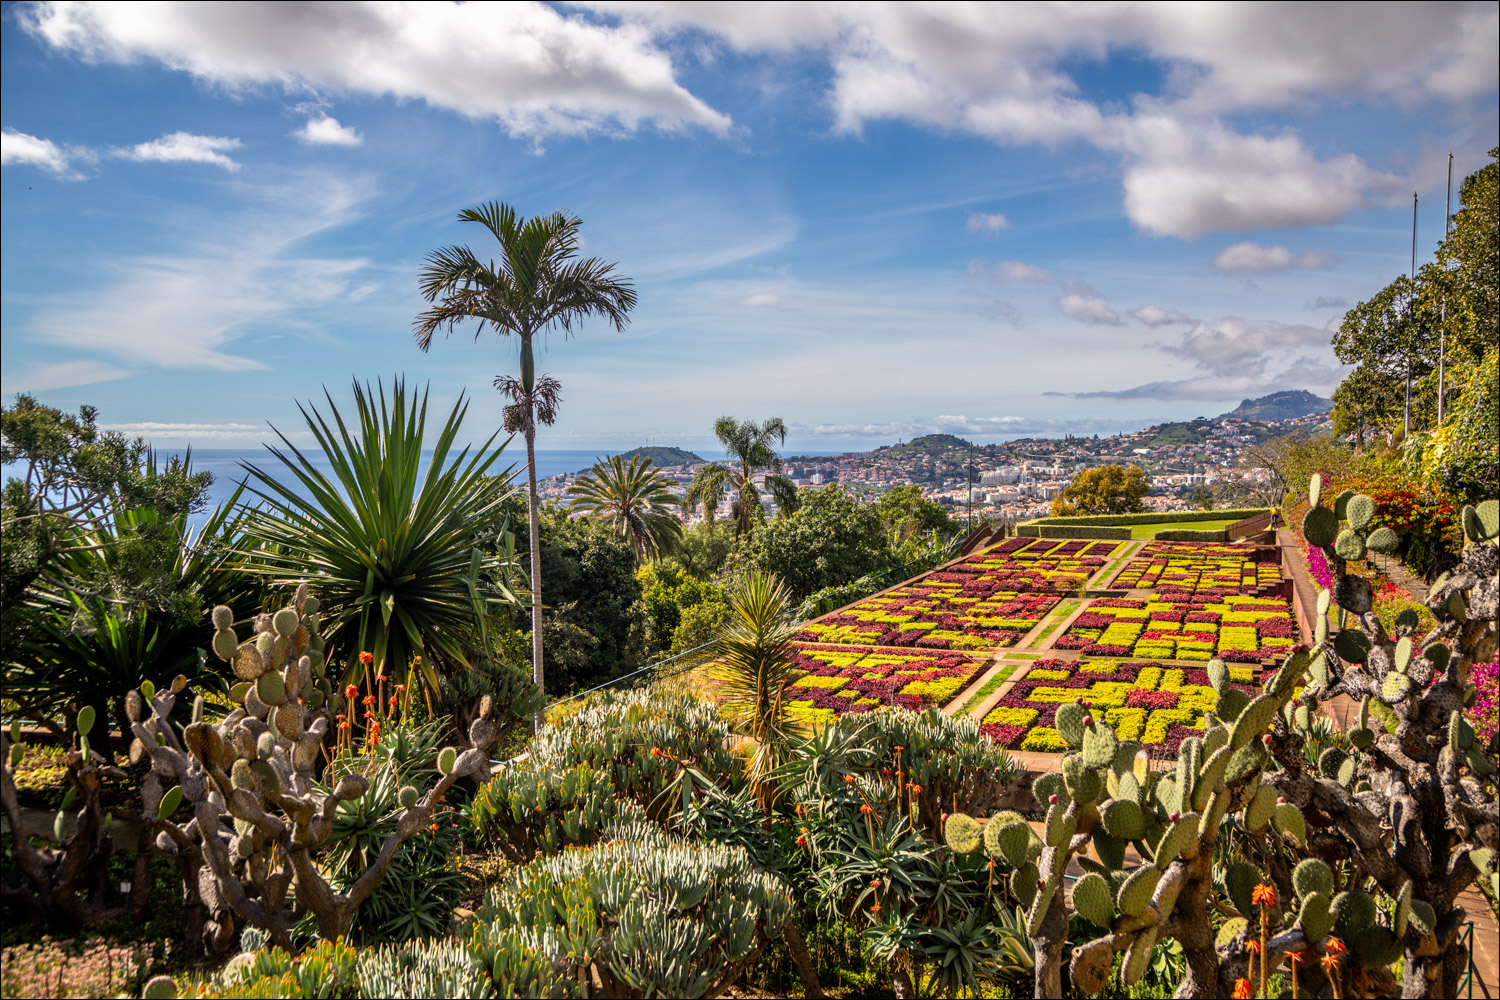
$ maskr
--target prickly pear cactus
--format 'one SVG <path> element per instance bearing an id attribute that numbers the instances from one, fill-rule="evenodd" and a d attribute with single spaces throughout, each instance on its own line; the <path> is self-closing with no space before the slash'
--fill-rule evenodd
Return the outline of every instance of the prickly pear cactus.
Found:
<path id="1" fill-rule="evenodd" d="M 196 889 L 209 914 L 202 930 L 206 948 L 218 954 L 233 942 L 237 924 L 263 928 L 277 945 L 290 950 L 295 904 L 315 912 L 321 937 L 332 940 L 347 932 L 355 910 L 379 885 L 397 846 L 430 823 L 434 807 L 454 781 L 467 775 L 488 778 L 488 749 L 498 735 L 486 712 L 470 726 L 468 750 L 443 752 L 441 774 L 423 797 L 404 796 L 402 814 L 375 861 L 344 894 L 334 891 L 313 860 L 313 853 L 328 842 L 339 803 L 357 801 L 371 786 L 367 774 L 345 770 L 331 789 L 317 781 L 324 745 L 330 734 L 330 690 L 318 628 L 318 601 L 300 586 L 292 605 L 256 619 L 254 634 L 242 643 L 234 633 L 228 608 L 213 610 L 214 652 L 230 663 L 239 680 L 231 693 L 238 706 L 218 723 L 204 722 L 197 704 L 191 722 L 180 733 L 169 720 L 176 692 L 132 692 L 126 705 L 133 735 L 132 759 L 150 759 L 151 771 L 141 788 L 146 816 L 157 816 L 157 846 L 167 853 L 197 864 Z M 183 805 L 191 816 L 180 823 L 172 816 Z"/>
<path id="2" fill-rule="evenodd" d="M 1326 856 L 1348 857 L 1369 879 L 1330 898 L 1327 918 L 1314 902 L 1311 920 L 1330 919 L 1351 954 L 1345 965 L 1382 968 L 1404 957 L 1403 997 L 1455 996 L 1465 956 L 1457 937 L 1465 912 L 1454 903 L 1458 893 L 1480 875 L 1500 836 L 1500 808 L 1491 789 L 1497 766 L 1492 747 L 1480 746 L 1462 711 L 1476 697 L 1469 667 L 1495 656 L 1500 530 L 1500 504 L 1493 500 L 1462 510 L 1463 548 L 1459 565 L 1433 582 L 1424 601 L 1439 624 L 1420 636 L 1416 612 L 1403 612 L 1390 629 L 1374 614 L 1370 583 L 1350 566 L 1371 552 L 1390 554 L 1400 546 L 1400 536 L 1378 522 L 1376 504 L 1368 496 L 1350 495 L 1331 511 L 1315 503 L 1303 525 L 1309 543 L 1322 546 L 1334 573 L 1333 587 L 1319 596 L 1319 635 L 1331 632 L 1326 614 L 1336 608 L 1340 624 L 1325 655 L 1315 662 L 1299 708 L 1285 713 L 1278 725 L 1294 736 L 1309 727 L 1317 704 L 1342 696 L 1359 703 L 1358 720 L 1348 729 L 1349 750 L 1327 749 L 1309 773 L 1295 754 L 1276 749 L 1280 769 L 1266 781 L 1314 822 L 1305 834 L 1318 840 Z M 1390 926 L 1375 921 L 1375 901 L 1366 888 L 1395 902 L 1395 917 Z"/>
<path id="3" fill-rule="evenodd" d="M 1156 942 L 1170 936 L 1181 942 L 1190 965 L 1186 996 L 1226 996 L 1207 903 L 1213 891 L 1212 857 L 1225 818 L 1233 814 L 1236 827 L 1276 838 L 1289 850 L 1305 836 L 1301 813 L 1261 783 L 1269 762 L 1264 735 L 1321 650 L 1297 649 L 1257 698 L 1229 702 L 1226 718 L 1210 715 L 1203 736 L 1184 739 L 1174 771 L 1155 771 L 1140 744 L 1119 740 L 1114 730 L 1080 702 L 1060 705 L 1056 714 L 1057 731 L 1071 748 L 1061 761 L 1061 775 L 1038 779 L 1032 789 L 1047 810 L 1041 836 L 1013 814 L 990 819 L 981 838 L 969 835 L 969 818 L 950 817 L 948 843 L 956 851 L 984 849 L 1017 870 L 1011 881 L 1027 908 L 1027 928 L 1036 949 L 1036 996 L 1061 996 L 1059 969 L 1069 910 L 1062 875 L 1073 857 L 1087 872 L 1072 889 L 1072 910 L 1108 933 L 1073 950 L 1070 974 L 1075 988 L 1090 996 L 1106 985 L 1116 952 L 1124 952 L 1123 979 L 1128 986 L 1143 978 Z M 1224 663 L 1211 662 L 1208 675 L 1221 697 L 1232 690 Z M 1242 936 L 1229 946 L 1230 961 L 1243 959 L 1247 944 Z M 1128 846 L 1142 861 L 1127 864 Z"/>

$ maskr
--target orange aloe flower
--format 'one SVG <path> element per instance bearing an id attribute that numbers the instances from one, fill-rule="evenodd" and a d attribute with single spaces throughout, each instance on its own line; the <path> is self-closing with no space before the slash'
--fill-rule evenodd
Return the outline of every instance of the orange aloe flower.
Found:
<path id="1" fill-rule="evenodd" d="M 1330 937 L 1325 944 L 1325 949 L 1329 952 L 1336 955 L 1341 955 L 1347 953 L 1347 948 L 1341 940 L 1335 937 Z"/>
<path id="2" fill-rule="evenodd" d="M 1232 997 L 1236 1000 L 1249 1000 L 1253 995 L 1253 990 L 1250 981 L 1244 978 L 1239 978 L 1236 981 Z"/>
<path id="3" fill-rule="evenodd" d="M 1273 886 L 1265 884 L 1261 884 L 1254 887 L 1252 894 L 1252 905 L 1259 906 L 1274 907 L 1276 903 L 1276 892 Z"/>

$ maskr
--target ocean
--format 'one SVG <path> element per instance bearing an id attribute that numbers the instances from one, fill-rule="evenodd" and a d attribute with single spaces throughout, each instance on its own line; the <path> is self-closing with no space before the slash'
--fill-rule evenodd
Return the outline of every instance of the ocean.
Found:
<path id="1" fill-rule="evenodd" d="M 232 449 L 194 449 L 191 453 L 193 471 L 213 473 L 214 480 L 207 494 L 209 510 L 228 499 L 248 474 L 241 463 L 255 464 L 278 479 L 293 484 L 298 482 L 266 448 Z M 538 479 L 586 470 L 600 459 L 630 450 L 538 449 L 536 457 Z M 493 468 L 496 473 L 514 465 L 513 474 L 518 484 L 525 481 L 525 446 L 517 442 L 506 449 Z M 331 467 L 320 449 L 313 447 L 301 452 L 321 471 L 329 475 Z M 689 449 L 709 461 L 724 459 L 723 450 Z M 6 479 L 22 470 L 7 464 L 0 472 Z M 158 450 L 159 459 L 181 454 L 178 450 Z M 844 452 L 811 453 L 803 451 L 802 455 L 839 454 Z M 253 500 L 253 494 L 244 499 Z"/>

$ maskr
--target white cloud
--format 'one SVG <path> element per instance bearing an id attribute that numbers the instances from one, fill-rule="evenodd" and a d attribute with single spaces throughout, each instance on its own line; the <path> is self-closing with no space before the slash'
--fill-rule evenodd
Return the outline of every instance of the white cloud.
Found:
<path id="1" fill-rule="evenodd" d="M 1183 334 L 1180 343 L 1162 348 L 1172 355 L 1190 359 L 1200 368 L 1224 377 L 1239 372 L 1255 375 L 1267 370 L 1271 352 L 1329 345 L 1329 333 L 1323 328 L 1229 317 L 1212 322 L 1201 322 Z"/>
<path id="2" fill-rule="evenodd" d="M 132 374 L 130 370 L 97 360 L 78 360 L 40 365 L 20 374 L 8 369 L 0 381 L 0 394 L 7 395 L 20 392 L 36 393 L 121 379 Z"/>
<path id="3" fill-rule="evenodd" d="M 1212 231 L 1242 232 L 1262 228 L 1298 227 L 1330 223 L 1366 203 L 1370 196 L 1390 190 L 1396 179 L 1371 169 L 1352 153 L 1320 161 L 1290 132 L 1272 136 L 1242 135 L 1218 125 L 1201 126 L 1161 114 L 1133 118 L 1122 132 L 1121 144 L 1128 152 L 1124 181 L 1126 214 L 1140 227 L 1154 233 L 1192 239 Z"/>
<path id="4" fill-rule="evenodd" d="M 1012 281 L 1045 282 L 1056 280 L 1058 276 L 1053 272 L 1045 268 L 1016 260 L 1003 260 L 994 265 L 992 273 L 998 278 Z"/>
<path id="5" fill-rule="evenodd" d="M 1284 246 L 1266 246 L 1248 242 L 1240 242 L 1228 246 L 1213 258 L 1213 267 L 1225 273 L 1262 273 L 1295 268 L 1317 268 L 1334 266 L 1342 262 L 1337 256 L 1319 251 L 1309 251 L 1294 253 Z"/>
<path id="6" fill-rule="evenodd" d="M 995 235 L 1011 227 L 1007 217 L 1001 213 L 972 213 L 967 217 L 966 226 L 967 231 L 980 233 L 984 235 Z"/>
<path id="7" fill-rule="evenodd" d="M 1178 311 L 1165 309 L 1154 304 L 1149 304 L 1130 311 L 1130 315 L 1150 327 L 1155 327 L 1193 322 L 1192 318 Z"/>
<path id="8" fill-rule="evenodd" d="M 32 165 L 60 177 L 74 177 L 68 153 L 51 141 L 7 128 L 0 132 L 0 165 Z"/>
<path id="9" fill-rule="evenodd" d="M 778 294 L 771 292 L 760 292 L 749 295 L 742 300 L 742 304 L 748 307 L 774 307 L 782 304 L 782 297 Z"/>
<path id="10" fill-rule="evenodd" d="M 478 4 L 349 2 L 336 4 L 192 3 L 121 4 L 84 2 L 38 4 L 19 13 L 22 27 L 52 47 L 90 61 L 120 63 L 148 60 L 230 88 L 271 86 L 418 100 L 474 118 L 495 119 L 512 134 L 528 136 L 633 131 L 646 121 L 668 130 L 696 125 L 723 134 L 731 121 L 677 83 L 670 58 L 639 25 L 606 26 L 535 3 Z"/>
<path id="11" fill-rule="evenodd" d="M 1500 58 L 1500 18 L 1492 4 L 1266 6 L 1253 4 L 965 5 L 799 3 L 743 7 L 731 4 L 602 2 L 589 5 L 665 33 L 704 30 L 745 51 L 815 48 L 825 52 L 834 72 L 829 97 L 837 128 L 855 133 L 870 121 L 903 120 L 940 130 L 979 135 L 1001 144 L 1060 144 L 1081 139 L 1122 159 L 1126 214 L 1144 231 L 1189 239 L 1210 232 L 1324 224 L 1383 195 L 1393 179 L 1350 154 L 1314 155 L 1295 134 L 1258 135 L 1235 132 L 1222 117 L 1239 111 L 1359 98 L 1413 105 L 1467 101 L 1494 93 L 1494 66 Z M 1068 63 L 1100 63 L 1116 51 L 1153 61 L 1166 78 L 1159 92 L 1136 94 L 1129 105 L 1104 107 L 1083 98 Z"/>
<path id="12" fill-rule="evenodd" d="M 224 153 L 240 148 L 242 144 L 237 138 L 196 135 L 185 132 L 173 132 L 155 140 L 115 150 L 112 154 L 120 158 L 141 162 L 182 162 L 207 164 L 221 167 L 232 172 L 240 169 L 240 165 Z"/>
<path id="13" fill-rule="evenodd" d="M 1064 315 L 1084 323 L 1099 325 L 1121 325 L 1121 319 L 1104 298 L 1089 290 L 1068 293 L 1057 300 L 1056 306 Z"/>
<path id="14" fill-rule="evenodd" d="M 301 141 L 310 145 L 360 146 L 364 139 L 354 127 L 344 125 L 331 116 L 324 114 L 318 117 L 309 118 L 302 128 L 293 134 Z"/>
<path id="15" fill-rule="evenodd" d="M 255 201 L 241 211 L 222 211 L 177 253 L 88 263 L 92 285 L 66 291 L 41 308 L 27 333 L 37 341 L 98 355 L 109 355 L 130 366 L 230 372 L 270 368 L 260 357 L 232 350 L 234 343 L 257 324 L 278 317 L 290 333 L 317 308 L 346 308 L 359 298 L 367 261 L 313 257 L 298 252 L 301 243 L 311 235 L 351 220 L 368 193 L 359 183 L 336 177 L 307 174 L 284 186 L 249 189 Z"/>

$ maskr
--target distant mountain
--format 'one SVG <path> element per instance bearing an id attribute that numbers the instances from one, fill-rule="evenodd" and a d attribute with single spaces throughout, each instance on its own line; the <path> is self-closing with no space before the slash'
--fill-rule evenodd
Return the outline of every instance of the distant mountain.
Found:
<path id="1" fill-rule="evenodd" d="M 1234 410 L 1222 415 L 1220 419 L 1227 418 L 1237 418 L 1246 420 L 1269 421 L 1291 419 L 1312 414 L 1326 413 L 1332 406 L 1331 400 L 1325 399 L 1305 390 L 1279 392 L 1255 399 L 1246 399 Z"/>
<path id="2" fill-rule="evenodd" d="M 931 434 L 917 437 L 908 442 L 876 448 L 875 452 L 890 452 L 898 454 L 908 454 L 916 452 L 939 454 L 955 449 L 966 449 L 971 446 L 969 441 L 950 434 Z"/>
<path id="3" fill-rule="evenodd" d="M 638 456 L 649 458 L 657 467 L 665 467 L 698 464 L 708 461 L 695 453 L 680 448 L 651 446 L 640 447 L 624 453 L 620 457 L 627 462 Z"/>

